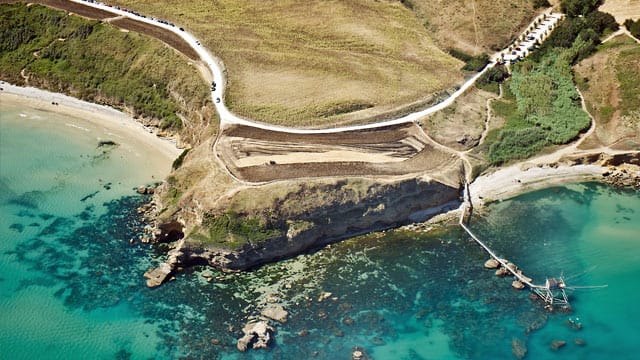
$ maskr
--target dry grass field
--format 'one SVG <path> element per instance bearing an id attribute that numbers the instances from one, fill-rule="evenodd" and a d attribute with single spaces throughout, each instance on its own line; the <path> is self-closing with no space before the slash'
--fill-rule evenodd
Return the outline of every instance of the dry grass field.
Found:
<path id="1" fill-rule="evenodd" d="M 601 11 L 609 13 L 613 15 L 616 19 L 616 21 L 622 24 L 626 19 L 631 19 L 635 20 L 640 19 L 640 0 L 606 0 L 604 4 L 600 8 Z"/>
<path id="2" fill-rule="evenodd" d="M 618 149 L 629 150 L 640 150 L 640 75 L 640 47 L 628 37 L 620 36 L 601 46 L 597 53 L 579 63 L 575 68 L 576 76 L 580 88 L 586 100 L 589 111 L 596 119 L 596 132 L 581 146 L 585 148 L 607 146 Z"/>
<path id="3" fill-rule="evenodd" d="M 476 55 L 483 52 L 492 53 L 503 48 L 521 33 L 522 29 L 534 18 L 535 14 L 531 0 L 410 0 L 414 5 L 415 10 L 423 19 L 425 26 L 436 40 L 440 47 L 445 49 L 454 48 Z"/>
<path id="4" fill-rule="evenodd" d="M 163 18 L 193 32 L 211 51 L 222 59 L 226 67 L 229 84 L 226 100 L 232 111 L 250 119 L 291 126 L 321 127 L 354 122 L 392 112 L 405 105 L 429 100 L 434 94 L 462 83 L 461 63 L 438 48 L 420 19 L 410 10 L 398 2 L 384 1 L 301 1 L 285 0 L 276 2 L 220 0 L 216 1 L 197 0 L 166 2 L 155 0 L 118 0 L 111 2 L 153 16 Z"/>
<path id="5" fill-rule="evenodd" d="M 422 125 L 425 132 L 432 138 L 439 143 L 448 147 L 461 151 L 467 150 L 476 146 L 481 137 L 487 117 L 487 100 L 491 98 L 496 98 L 497 94 L 484 91 L 474 87 L 459 98 L 449 107 L 440 111 L 430 115 L 422 121 Z"/>
<path id="6" fill-rule="evenodd" d="M 427 171 L 437 172 L 457 164 L 455 155 L 444 152 L 438 148 L 412 123 L 375 129 L 329 134 L 290 134 L 240 126 L 235 126 L 224 130 L 217 144 L 217 153 L 233 175 L 248 182 L 261 182 L 279 180 L 328 176 L 393 175 L 402 175 Z"/>

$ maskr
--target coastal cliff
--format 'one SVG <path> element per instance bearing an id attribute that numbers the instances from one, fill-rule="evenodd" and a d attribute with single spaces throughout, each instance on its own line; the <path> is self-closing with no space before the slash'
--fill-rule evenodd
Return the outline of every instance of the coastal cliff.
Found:
<path id="1" fill-rule="evenodd" d="M 227 271 L 245 270 L 262 264 L 297 255 L 352 236 L 399 226 L 410 222 L 424 220 L 432 214 L 459 206 L 459 187 L 424 177 L 382 181 L 360 178 L 330 179 L 270 184 L 255 188 L 251 187 L 240 190 L 231 199 L 222 199 L 219 209 L 201 209 L 202 214 L 179 211 L 159 224 L 158 240 L 176 240 L 176 233 L 168 236 L 179 224 L 183 224 L 186 235 L 169 254 L 168 264 L 172 267 L 205 264 Z M 245 199 L 256 199 L 260 197 L 261 202 L 248 204 Z"/>

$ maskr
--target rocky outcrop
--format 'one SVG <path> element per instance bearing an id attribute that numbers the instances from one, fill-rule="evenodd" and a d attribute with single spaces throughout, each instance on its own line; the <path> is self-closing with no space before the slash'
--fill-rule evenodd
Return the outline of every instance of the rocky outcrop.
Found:
<path id="1" fill-rule="evenodd" d="M 232 249 L 204 245 L 200 242 L 189 238 L 180 249 L 181 253 L 177 260 L 183 265 L 207 263 L 212 266 L 225 270 L 243 270 L 266 263 L 293 256 L 347 238 L 370 232 L 397 227 L 415 221 L 425 220 L 416 218 L 416 214 L 424 214 L 426 209 L 437 208 L 444 204 L 459 203 L 459 189 L 428 178 L 412 178 L 395 182 L 379 183 L 367 180 L 366 187 L 360 183 L 355 184 L 347 181 L 335 181 L 329 184 L 324 183 L 316 186 L 300 185 L 292 190 L 283 197 L 273 199 L 273 205 L 268 209 L 257 209 L 256 212 L 268 212 L 270 216 L 279 219 L 282 226 L 280 235 L 264 240 L 247 242 L 238 248 Z M 261 188 L 263 194 L 268 189 Z M 358 192 L 352 189 L 356 187 Z"/>
<path id="2" fill-rule="evenodd" d="M 610 169 L 603 173 L 602 181 L 611 185 L 618 187 L 631 187 L 636 189 L 640 189 L 640 152 L 629 152 L 627 153 L 612 154 L 602 153 L 595 153 L 584 155 L 573 156 L 563 159 L 573 165 L 586 164 L 596 164 Z"/>
<path id="3" fill-rule="evenodd" d="M 261 311 L 261 315 L 265 317 L 281 323 L 285 323 L 287 321 L 288 313 L 282 306 L 278 305 L 269 305 Z"/>
<path id="4" fill-rule="evenodd" d="M 484 264 L 484 267 L 487 269 L 497 269 L 500 265 L 500 263 L 496 260 L 492 258 L 492 259 L 487 260 Z"/>
<path id="5" fill-rule="evenodd" d="M 151 288 L 156 287 L 162 284 L 169 275 L 173 270 L 170 264 L 165 263 L 161 263 L 157 268 L 151 269 L 146 272 L 143 276 L 147 279 L 146 286 Z"/>
<path id="6" fill-rule="evenodd" d="M 256 322 L 251 322 L 245 325 L 243 329 L 244 336 L 237 340 L 237 349 L 242 352 L 246 351 L 250 347 L 254 349 L 266 349 L 271 341 L 271 337 L 274 330 L 266 321 L 260 321 Z"/>
<path id="7" fill-rule="evenodd" d="M 566 341 L 562 340 L 553 340 L 550 345 L 551 349 L 556 351 L 565 346 L 566 345 Z"/>
<path id="8" fill-rule="evenodd" d="M 182 247 L 184 243 L 184 239 L 178 242 L 173 249 L 168 252 L 168 257 L 166 261 L 160 264 L 157 268 L 148 270 L 144 275 L 147 280 L 146 285 L 151 288 L 157 287 L 163 283 L 173 272 L 180 264 L 184 254 L 182 251 Z"/>

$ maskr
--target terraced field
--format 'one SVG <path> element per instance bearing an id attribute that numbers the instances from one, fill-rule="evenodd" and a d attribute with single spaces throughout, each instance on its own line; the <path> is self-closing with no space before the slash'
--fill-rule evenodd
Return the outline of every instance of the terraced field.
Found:
<path id="1" fill-rule="evenodd" d="M 374 129 L 326 134 L 296 134 L 282 133 L 243 126 L 234 126 L 224 130 L 216 146 L 217 154 L 232 174 L 242 180 L 250 182 L 259 182 L 310 177 L 365 175 L 402 175 L 420 172 L 446 170 L 459 165 L 456 156 L 441 150 L 413 123 Z"/>

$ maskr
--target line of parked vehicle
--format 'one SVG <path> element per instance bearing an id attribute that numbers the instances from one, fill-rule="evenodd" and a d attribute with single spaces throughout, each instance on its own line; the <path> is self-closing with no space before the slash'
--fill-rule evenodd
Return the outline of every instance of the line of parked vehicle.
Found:
<path id="1" fill-rule="evenodd" d="M 518 39 L 515 43 L 508 47 L 506 51 L 502 52 L 500 57 L 497 60 L 498 63 L 510 63 L 512 64 L 524 58 L 532 51 L 538 48 L 555 27 L 557 23 L 564 15 L 556 13 L 549 14 L 541 14 Z"/>
<path id="2" fill-rule="evenodd" d="M 115 5 L 112 5 L 108 3 L 100 2 L 93 0 L 82 0 L 82 1 L 102 6 L 106 6 L 132 14 L 142 18 L 148 19 L 159 23 L 173 27 L 176 27 L 176 25 L 172 23 L 165 20 L 159 19 L 152 17 L 148 17 L 136 11 Z M 184 31 L 184 28 L 180 27 L 179 30 Z"/>

